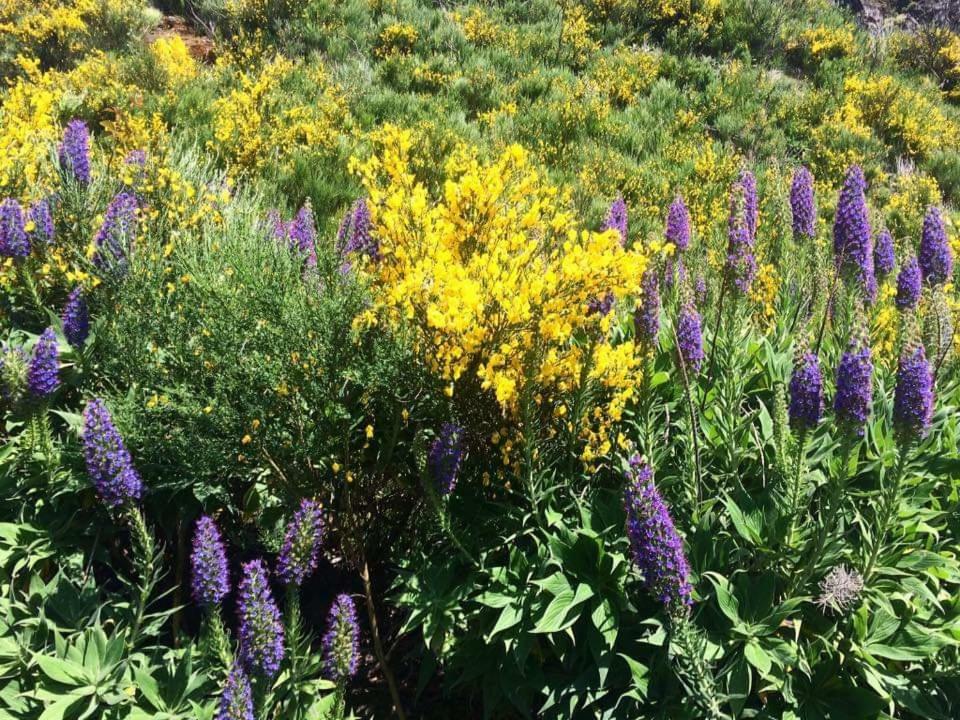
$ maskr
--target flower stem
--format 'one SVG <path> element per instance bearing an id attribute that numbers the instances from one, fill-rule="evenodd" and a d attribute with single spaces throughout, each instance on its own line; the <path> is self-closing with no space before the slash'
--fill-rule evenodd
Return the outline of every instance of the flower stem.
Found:
<path id="1" fill-rule="evenodd" d="M 865 585 L 871 578 L 881 549 L 885 543 L 890 523 L 899 505 L 900 493 L 906 462 L 909 452 L 909 447 L 905 446 L 900 448 L 893 476 L 892 482 L 885 483 L 881 489 L 880 505 L 874 537 L 863 573 L 863 578 Z"/>
<path id="2" fill-rule="evenodd" d="M 681 679 L 688 687 L 690 694 L 702 713 L 702 717 L 717 720 L 723 717 L 713 672 L 706 659 L 706 645 L 703 638 L 693 626 L 690 618 L 684 615 L 671 618 L 669 625 L 670 639 L 681 652 L 674 657 Z"/>
<path id="3" fill-rule="evenodd" d="M 388 664 L 384 651 L 379 631 L 368 564 L 364 556 L 360 574 L 363 585 L 375 656 L 386 680 L 396 716 L 400 720 L 406 719 L 395 678 Z"/>
<path id="4" fill-rule="evenodd" d="M 786 539 L 788 547 L 792 547 L 797 518 L 800 513 L 801 478 L 805 459 L 807 442 L 807 430 L 805 429 L 800 432 L 794 469 L 791 477 L 790 496 L 790 522 Z"/>

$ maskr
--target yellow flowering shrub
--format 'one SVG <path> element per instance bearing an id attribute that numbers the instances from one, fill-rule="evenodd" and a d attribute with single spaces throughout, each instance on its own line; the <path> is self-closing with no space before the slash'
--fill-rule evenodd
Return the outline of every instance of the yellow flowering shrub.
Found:
<path id="1" fill-rule="evenodd" d="M 612 54 L 599 57 L 590 70 L 590 76 L 599 89 L 614 103 L 621 106 L 627 105 L 648 88 L 656 79 L 659 71 L 660 59 L 656 53 L 642 48 L 619 46 Z"/>
<path id="2" fill-rule="evenodd" d="M 846 57 L 852 54 L 855 48 L 853 29 L 846 27 L 821 27 L 803 29 L 795 39 L 788 43 L 788 50 L 798 55 L 801 62 L 805 65 L 818 65 L 825 60 Z"/>
<path id="3" fill-rule="evenodd" d="M 172 86 L 176 87 L 195 78 L 198 73 L 197 63 L 192 56 L 182 38 L 176 34 L 157 38 L 150 46 L 150 54 L 168 83 Z"/>
<path id="4" fill-rule="evenodd" d="M 379 57 L 384 58 L 395 55 L 407 55 L 411 53 L 418 39 L 419 35 L 415 27 L 407 23 L 392 23 L 384 28 L 378 36 L 375 53 Z"/>
<path id="5" fill-rule="evenodd" d="M 465 15 L 458 13 L 452 13 L 452 19 L 460 28 L 466 38 L 472 43 L 481 47 L 499 44 L 501 40 L 503 31 L 499 24 L 494 21 L 482 7 L 475 6 Z"/>
<path id="6" fill-rule="evenodd" d="M 388 125 L 375 137 L 376 150 L 368 159 L 352 161 L 369 196 L 372 219 L 382 258 L 368 267 L 378 308 L 392 325 L 407 324 L 416 329 L 415 345 L 433 371 L 447 383 L 449 395 L 471 385 L 491 394 L 508 420 L 518 421 L 523 413 L 522 398 L 526 388 L 537 388 L 537 406 L 552 414 L 588 377 L 610 392 L 599 425 L 617 419 L 637 380 L 639 359 L 631 341 L 613 345 L 606 330 L 611 318 L 588 313 L 588 303 L 609 293 L 624 302 L 635 293 L 647 259 L 641 250 L 624 251 L 615 231 L 592 232 L 581 229 L 564 195 L 531 165 L 528 153 L 518 146 L 509 146 L 494 162 L 482 163 L 473 152 L 456 153 L 446 164 L 447 177 L 440 197 L 432 197 L 411 170 L 411 132 Z M 590 336 L 593 342 L 577 341 Z"/>
<path id="7" fill-rule="evenodd" d="M 894 365 L 897 355 L 897 344 L 899 320 L 899 314 L 894 303 L 896 292 L 895 282 L 888 281 L 881 284 L 879 288 L 870 326 L 870 335 L 872 350 L 878 361 L 889 366 Z"/>
<path id="8" fill-rule="evenodd" d="M 763 262 L 758 265 L 755 279 L 751 286 L 749 296 L 758 308 L 754 313 L 754 320 L 761 329 L 769 330 L 774 326 L 776 319 L 776 302 L 780 286 L 780 279 L 776 267 L 768 262 Z"/>
<path id="9" fill-rule="evenodd" d="M 930 205 L 939 205 L 942 201 L 940 189 L 934 178 L 920 171 L 914 170 L 899 173 L 892 184 L 892 191 L 881 209 L 886 226 L 896 238 L 919 238 L 925 212 Z"/>
<path id="10" fill-rule="evenodd" d="M 559 46 L 565 51 L 568 62 L 575 67 L 583 67 L 589 59 L 599 48 L 599 44 L 593 37 L 593 28 L 589 20 L 586 10 L 578 3 L 565 3 Z"/>

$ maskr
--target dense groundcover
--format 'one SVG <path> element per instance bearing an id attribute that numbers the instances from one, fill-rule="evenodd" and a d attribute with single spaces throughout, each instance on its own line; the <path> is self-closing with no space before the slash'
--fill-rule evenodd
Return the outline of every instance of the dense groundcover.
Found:
<path id="1" fill-rule="evenodd" d="M 0 720 L 427 718 L 955 718 L 960 716 L 960 387 L 954 254 L 960 247 L 960 37 L 935 26 L 888 23 L 871 35 L 831 3 L 814 0 L 503 0 L 496 2 L 365 0 L 9 0 L 0 6 L 0 499 Z"/>

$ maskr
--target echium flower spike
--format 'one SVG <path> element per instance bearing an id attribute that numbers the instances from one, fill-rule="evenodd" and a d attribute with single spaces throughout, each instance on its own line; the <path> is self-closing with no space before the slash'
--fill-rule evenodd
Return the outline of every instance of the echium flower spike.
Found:
<path id="1" fill-rule="evenodd" d="M 836 374 L 836 393 L 834 401 L 834 408 L 837 424 L 846 432 L 863 437 L 864 427 L 871 413 L 873 392 L 872 382 L 873 376 L 873 366 L 871 350 L 862 330 L 857 330 L 851 338 L 848 348 L 841 357 Z"/>
<path id="2" fill-rule="evenodd" d="M 703 345 L 703 340 L 700 315 L 692 302 L 688 300 L 681 307 L 677 321 L 677 344 L 679 355 L 687 371 L 692 374 L 696 374 L 700 372 L 705 355 Z"/>
<path id="3" fill-rule="evenodd" d="M 812 173 L 804 166 L 799 166 L 794 172 L 791 185 L 790 198 L 790 203 L 792 215 L 792 226 L 794 237 L 801 237 L 814 238 L 816 233 L 816 219 L 817 213 L 815 200 Z"/>
<path id="4" fill-rule="evenodd" d="M 254 720 L 253 694 L 250 683 L 241 665 L 235 665 L 229 672 L 220 700 L 215 720 Z"/>
<path id="5" fill-rule="evenodd" d="M 127 267 L 130 248 L 136 234 L 138 202 L 134 195 L 126 192 L 120 192 L 112 199 L 106 211 L 103 222 L 94 240 L 96 251 L 93 259 L 94 265 L 100 269 L 123 273 Z"/>
<path id="6" fill-rule="evenodd" d="M 196 523 L 191 556 L 192 582 L 192 596 L 199 605 L 207 607 L 217 606 L 230 591 L 230 583 L 226 551 L 221 535 L 216 523 L 212 517 L 204 515 Z"/>
<path id="7" fill-rule="evenodd" d="M 53 329 L 48 327 L 41 335 L 36 343 L 28 366 L 27 379 L 27 384 L 30 394 L 37 398 L 45 398 L 51 395 L 59 386 L 59 351 L 56 336 Z"/>
<path id="8" fill-rule="evenodd" d="M 745 212 L 746 203 L 744 189 L 742 183 L 736 183 L 732 189 L 730 201 L 730 212 L 728 222 L 728 243 L 726 263 L 726 271 L 736 289 L 743 294 L 748 293 L 756 273 L 756 262 L 753 250 L 754 244 L 753 236 L 745 219 Z"/>
<path id="9" fill-rule="evenodd" d="M 893 412 L 893 422 L 895 433 L 901 444 L 906 445 L 926 437 L 929 432 L 933 414 L 935 399 L 933 373 L 925 354 L 924 346 L 920 342 L 908 344 L 899 358 Z"/>
<path id="10" fill-rule="evenodd" d="M 13 198 L 6 198 L 0 205 L 0 256 L 4 257 L 19 258 L 27 257 L 30 253 L 30 243 L 25 228 L 25 220 L 23 210 L 19 203 Z"/>
<path id="11" fill-rule="evenodd" d="M 103 502 L 109 507 L 115 507 L 138 500 L 142 493 L 142 482 L 133 465 L 131 457 L 103 401 L 99 399 L 92 399 L 87 405 L 83 413 L 83 437 L 84 453 L 87 471 Z"/>
<path id="12" fill-rule="evenodd" d="M 455 488 L 463 455 L 463 446 L 462 441 L 463 429 L 455 423 L 445 422 L 441 428 L 439 433 L 430 446 L 427 461 L 428 469 L 431 477 L 439 494 L 444 497 L 450 495 Z"/>
<path id="13" fill-rule="evenodd" d="M 256 559 L 242 565 L 242 578 L 238 589 L 239 639 L 240 655 L 248 670 L 272 679 L 279 670 L 284 654 L 284 632 L 280 614 L 270 589 L 268 571 L 262 560 Z"/>
<path id="14" fill-rule="evenodd" d="M 90 142 L 89 131 L 85 122 L 77 118 L 68 123 L 65 129 L 58 153 L 61 170 L 78 182 L 84 185 L 88 185 L 91 179 L 90 166 Z"/>
<path id="15" fill-rule="evenodd" d="M 354 602 L 349 595 L 339 594 L 329 612 L 327 630 L 322 639 L 322 651 L 325 677 L 335 682 L 343 682 L 354 676 L 357 672 L 359 661 L 359 630 Z"/>
<path id="16" fill-rule="evenodd" d="M 626 531 L 631 548 L 634 563 L 643 575 L 646 587 L 671 615 L 685 615 L 692 602 L 692 589 L 688 581 L 690 570 L 683 548 L 683 543 L 675 528 L 667 506 L 655 485 L 651 467 L 636 454 L 629 461 L 629 466 L 625 474 L 627 485 L 625 491 Z"/>
<path id="17" fill-rule="evenodd" d="M 89 311 L 81 288 L 77 287 L 69 295 L 61 317 L 64 335 L 71 346 L 77 350 L 82 349 L 89 334 Z"/>
<path id="18" fill-rule="evenodd" d="M 316 244 L 317 233 L 314 215 L 310 205 L 306 204 L 297 212 L 289 226 L 288 232 L 291 248 L 301 254 L 305 259 L 308 267 L 315 267 L 317 263 Z"/>
<path id="19" fill-rule="evenodd" d="M 277 575 L 288 585 L 300 586 L 305 579 L 316 570 L 323 537 L 323 524 L 322 511 L 319 503 L 311 499 L 303 499 L 286 529 L 283 543 L 277 564 Z"/>
<path id="20" fill-rule="evenodd" d="M 611 205 L 602 228 L 603 231 L 612 230 L 617 230 L 621 245 L 625 246 L 628 238 L 628 209 L 625 201 L 622 196 L 618 196 Z"/>
<path id="21" fill-rule="evenodd" d="M 641 280 L 642 297 L 639 304 L 634 313 L 634 328 L 636 338 L 645 349 L 655 349 L 657 344 L 660 322 L 661 301 L 659 291 L 657 271 L 653 268 L 649 268 L 643 272 Z"/>
<path id="22" fill-rule="evenodd" d="M 924 219 L 918 255 L 918 261 L 923 277 L 924 282 L 932 286 L 943 285 L 952 279 L 953 271 L 953 258 L 940 208 L 931 205 L 928 209 Z"/>
<path id="23" fill-rule="evenodd" d="M 33 228 L 29 233 L 30 239 L 32 243 L 40 243 L 49 244 L 53 243 L 55 236 L 55 227 L 48 199 L 41 199 L 32 205 L 28 213 L 28 220 L 33 223 Z"/>
<path id="24" fill-rule="evenodd" d="M 922 275 L 918 261 L 916 257 L 911 256 L 904 262 L 897 279 L 897 291 L 895 299 L 895 304 L 899 310 L 904 311 L 915 309 L 918 305 L 922 290 Z"/>
<path id="25" fill-rule="evenodd" d="M 665 240 L 674 245 L 678 253 L 683 253 L 689 248 L 691 233 L 691 224 L 689 211 L 682 196 L 678 195 L 668 209 L 665 232 Z"/>
<path id="26" fill-rule="evenodd" d="M 874 261 L 875 271 L 878 276 L 882 278 L 891 274 L 895 268 L 896 261 L 894 245 L 892 235 L 888 230 L 884 229 L 878 234 L 874 248 Z"/>
<path id="27" fill-rule="evenodd" d="M 365 198 L 360 198 L 353 205 L 343 220 L 337 235 L 337 248 L 343 256 L 352 253 L 365 254 L 375 261 L 380 259 L 379 246 L 372 232 L 372 221 L 370 211 Z"/>
<path id="28" fill-rule="evenodd" d="M 860 286 L 864 299 L 872 303 L 876 296 L 876 280 L 875 276 L 871 229 L 865 193 L 866 183 L 862 170 L 858 165 L 849 167 L 839 198 L 834 223 L 834 254 L 836 267 Z"/>
<path id="29" fill-rule="evenodd" d="M 743 219 L 750 234 L 751 244 L 755 241 L 758 228 L 759 218 L 759 207 L 756 180 L 754 174 L 747 169 L 743 169 L 740 174 L 738 179 L 738 183 L 742 189 L 743 203 Z"/>
<path id="30" fill-rule="evenodd" d="M 800 345 L 789 385 L 790 400 L 789 407 L 790 426 L 799 432 L 813 430 L 821 419 L 824 407 L 823 384 L 822 373 L 817 355 L 811 352 L 805 345 Z"/>

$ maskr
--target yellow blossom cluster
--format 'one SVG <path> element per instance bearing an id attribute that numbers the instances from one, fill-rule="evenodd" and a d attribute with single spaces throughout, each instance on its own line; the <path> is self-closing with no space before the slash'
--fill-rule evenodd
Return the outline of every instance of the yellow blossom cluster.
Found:
<path id="1" fill-rule="evenodd" d="M 559 47 L 564 51 L 569 62 L 575 67 L 583 67 L 589 59 L 599 48 L 599 44 L 593 37 L 593 28 L 590 22 L 586 11 L 580 3 L 567 3 L 564 10 Z"/>
<path id="2" fill-rule="evenodd" d="M 793 44 L 788 48 L 801 54 L 804 62 L 812 61 L 813 64 L 819 64 L 825 60 L 842 58 L 851 55 L 855 48 L 853 31 L 848 27 L 822 27 L 809 28 L 800 32 Z"/>
<path id="3" fill-rule="evenodd" d="M 503 31 L 499 24 L 494 21 L 482 7 L 475 6 L 465 15 L 454 12 L 451 17 L 460 28 L 466 38 L 472 43 L 481 47 L 501 44 L 503 37 Z"/>
<path id="4" fill-rule="evenodd" d="M 886 227 L 890 230 L 895 238 L 919 238 L 925 212 L 930 205 L 941 205 L 942 198 L 939 186 L 936 179 L 921 171 L 912 170 L 899 173 L 891 184 L 891 193 L 881 208 Z"/>
<path id="5" fill-rule="evenodd" d="M 525 390 L 536 387 L 535 403 L 544 410 L 555 409 L 588 378 L 610 391 L 600 424 L 617 420 L 638 379 L 639 359 L 632 342 L 613 344 L 606 329 L 612 318 L 587 311 L 589 302 L 610 293 L 620 301 L 635 295 L 647 258 L 641 250 L 624 250 L 615 231 L 591 232 L 580 228 L 564 197 L 531 163 L 527 151 L 512 145 L 492 162 L 482 163 L 474 153 L 462 152 L 448 160 L 442 197 L 433 198 L 411 170 L 412 133 L 388 124 L 374 137 L 377 150 L 367 159 L 352 162 L 367 191 L 382 260 L 368 265 L 378 305 L 390 322 L 416 327 L 418 349 L 433 370 L 448 384 L 449 394 L 472 384 L 493 395 L 507 419 L 518 421 Z"/>
<path id="6" fill-rule="evenodd" d="M 758 327 L 769 330 L 775 325 L 777 308 L 776 303 L 780 287 L 780 278 L 776 268 L 772 263 L 763 262 L 758 265 L 756 277 L 751 285 L 749 296 L 757 308 L 754 314 L 754 318 Z"/>
<path id="7" fill-rule="evenodd" d="M 878 361 L 889 366 L 894 363 L 897 355 L 897 344 L 899 320 L 899 314 L 893 300 L 896 295 L 896 286 L 894 282 L 888 281 L 881 284 L 878 290 L 877 300 L 873 309 L 870 327 L 870 337 L 872 349 Z"/>
<path id="8" fill-rule="evenodd" d="M 590 76 L 601 91 L 614 103 L 621 106 L 627 105 L 648 88 L 657 79 L 660 63 L 659 56 L 654 52 L 641 48 L 620 46 L 610 54 L 599 57 L 590 70 Z"/>
<path id="9" fill-rule="evenodd" d="M 384 58 L 395 55 L 409 55 L 413 50 L 419 36 L 417 29 L 409 23 L 392 23 L 384 28 L 378 36 L 375 54 L 379 57 Z"/>
<path id="10" fill-rule="evenodd" d="M 177 35 L 159 36 L 149 47 L 151 57 L 170 86 L 176 87 L 195 78 L 198 73 L 198 66 L 181 37 Z"/>

